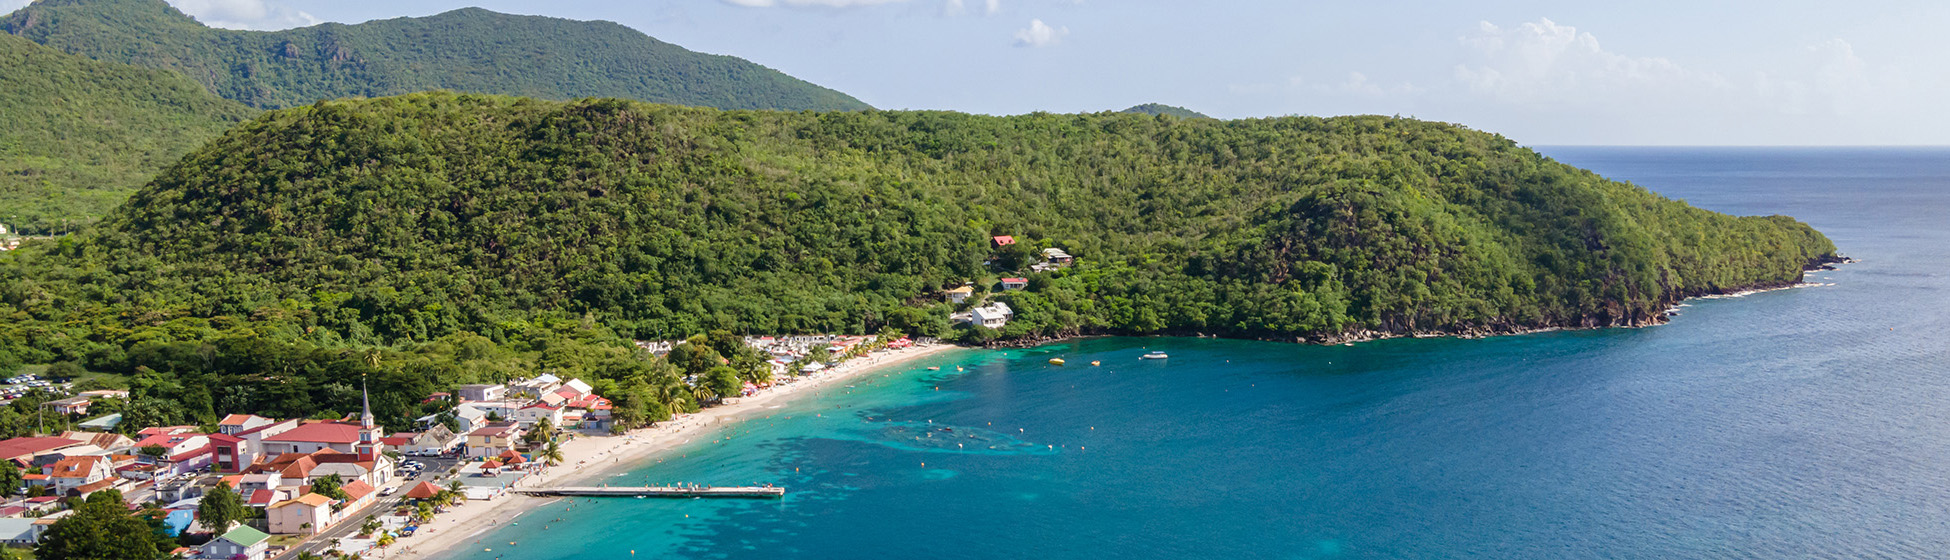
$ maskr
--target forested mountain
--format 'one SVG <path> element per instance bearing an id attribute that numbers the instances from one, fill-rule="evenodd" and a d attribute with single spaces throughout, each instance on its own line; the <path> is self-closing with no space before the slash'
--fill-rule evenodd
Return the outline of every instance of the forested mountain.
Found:
<path id="1" fill-rule="evenodd" d="M 1181 107 L 1156 103 L 1146 103 L 1125 109 L 1121 112 L 1151 115 L 1167 115 L 1184 118 L 1212 118 L 1204 114 Z"/>
<path id="2" fill-rule="evenodd" d="M 0 367 L 63 360 L 133 376 L 132 427 L 214 418 L 219 411 L 326 417 L 357 408 L 356 378 L 370 373 L 381 418 L 396 425 L 428 411 L 415 403 L 432 390 L 544 370 L 593 379 L 629 419 L 652 419 L 703 400 L 678 372 L 701 375 L 719 363 L 714 353 L 669 360 L 639 355 L 626 340 L 715 333 L 726 354 L 736 348 L 734 333 L 879 332 L 888 329 L 973 340 L 1069 333 L 1182 333 L 1334 341 L 1365 331 L 1483 333 L 1536 327 L 1644 324 L 1683 296 L 1790 283 L 1835 251 L 1823 235 L 1787 217 L 1735 217 L 1709 212 L 1551 161 L 1498 136 L 1444 124 L 1381 117 L 1291 118 L 1225 121 L 1113 113 L 991 117 L 941 112 L 798 112 L 726 111 L 601 99 L 563 102 L 445 93 L 314 104 L 276 111 L 239 126 L 170 167 L 102 222 L 76 235 L 0 255 Z M 1019 312 L 1006 329 L 950 328 L 936 289 L 1020 274 L 1030 277 L 1028 290 L 991 294 Z M 1062 247 L 1081 261 L 1061 271 L 1026 273 L 1039 247 Z M 1018 243 L 992 249 L 993 235 L 1012 235 Z"/>
<path id="3" fill-rule="evenodd" d="M 597 96 L 732 109 L 857 110 L 869 107 L 852 97 L 734 57 L 695 53 L 614 23 L 502 14 L 472 7 L 423 18 L 401 18 L 350 25 L 332 23 L 276 32 L 233 31 L 206 27 L 160 0 L 40 0 L 0 20 L 0 29 L 55 48 L 97 59 L 172 70 L 193 78 L 221 96 L 261 108 L 289 107 L 323 99 L 390 95 L 438 89 L 562 99 Z"/>
<path id="4" fill-rule="evenodd" d="M 93 221 L 167 164 L 255 112 L 222 97 L 265 109 L 351 96 L 379 96 L 437 89 L 510 94 L 553 99 L 598 96 L 736 109 L 853 110 L 869 108 L 856 99 L 737 58 L 696 53 L 612 23 L 510 15 L 468 8 L 426 18 L 402 18 L 351 25 L 332 24 L 268 33 L 208 28 L 159 0 L 40 0 L 0 20 L 0 123 L 0 221 L 35 233 L 64 233 Z M 44 53 L 25 38 L 48 46 Z"/>
<path id="5" fill-rule="evenodd" d="M 118 204 L 165 166 L 259 111 L 211 94 L 200 85 L 172 72 L 101 62 L 47 48 L 18 37 L 0 34 L 0 171 L 0 222 L 29 233 L 61 232 L 93 221 Z"/>

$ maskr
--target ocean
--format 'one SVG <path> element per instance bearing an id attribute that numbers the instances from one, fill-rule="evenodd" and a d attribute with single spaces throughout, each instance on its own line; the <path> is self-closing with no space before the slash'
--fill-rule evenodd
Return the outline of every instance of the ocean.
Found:
<path id="1" fill-rule="evenodd" d="M 1578 148 L 1541 148 L 1554 158 L 1723 213 L 1790 215 L 1813 224 L 1859 262 L 1809 276 L 1818 286 L 1690 302 L 1672 323 L 1654 328 L 1556 332 L 1476 340 L 1414 339 L 1329 347 L 1212 339 L 1098 338 L 1014 351 L 957 350 L 749 417 L 604 481 L 613 485 L 774 483 L 791 492 L 783 501 L 578 499 L 533 511 L 448 558 L 1081 559 L 1279 558 L 1284 559 L 1479 558 L 1509 559 L 1832 558 L 1933 558 L 1950 556 L 1950 266 L 1950 149 Z M 1138 360 L 1149 349 L 1169 352 L 1168 360 Z"/>

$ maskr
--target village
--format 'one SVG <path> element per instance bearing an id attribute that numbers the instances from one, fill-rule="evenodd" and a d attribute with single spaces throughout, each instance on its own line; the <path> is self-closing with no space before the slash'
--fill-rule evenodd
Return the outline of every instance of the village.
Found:
<path id="1" fill-rule="evenodd" d="M 170 536 L 189 535 L 202 543 L 173 550 L 175 558 L 260 560 L 268 558 L 363 557 L 377 555 L 419 532 L 424 524 L 462 503 L 492 503 L 509 495 L 531 477 L 563 462 L 562 443 L 570 439 L 607 438 L 630 444 L 630 436 L 612 436 L 612 404 L 583 381 L 543 374 L 499 384 L 470 384 L 425 396 L 428 401 L 451 402 L 451 412 L 417 418 L 412 432 L 388 432 L 376 423 L 368 401 L 362 414 L 336 419 L 279 419 L 231 413 L 209 430 L 193 426 L 148 427 L 127 435 L 113 432 L 122 415 L 110 414 L 81 421 L 71 429 L 0 441 L 0 456 L 22 481 L 0 505 L 0 545 L 31 547 L 59 520 L 74 513 L 75 504 L 110 491 L 133 508 L 154 508 Z M 743 342 L 771 356 L 779 385 L 804 383 L 857 358 L 934 343 L 902 336 L 746 336 Z M 90 405 L 106 399 L 129 399 L 127 390 L 93 390 L 43 403 L 48 411 L 75 418 L 87 417 Z M 197 515 L 205 500 L 236 500 L 246 514 L 219 532 Z M 24 377 L 7 380 L 22 386 L 60 391 L 62 386 Z M 638 342 L 652 353 L 668 353 L 675 342 Z M 739 396 L 752 396 L 774 385 L 746 383 Z M 784 375 L 796 363 L 797 374 Z"/>

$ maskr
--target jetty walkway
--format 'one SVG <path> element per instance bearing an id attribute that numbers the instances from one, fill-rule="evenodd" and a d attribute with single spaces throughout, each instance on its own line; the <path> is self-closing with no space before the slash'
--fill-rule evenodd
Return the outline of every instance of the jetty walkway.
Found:
<path id="1" fill-rule="evenodd" d="M 543 496 L 679 498 L 745 498 L 778 499 L 784 496 L 785 488 L 768 486 L 718 487 L 652 486 L 647 487 L 543 487 L 515 489 L 514 492 L 530 495 Z"/>

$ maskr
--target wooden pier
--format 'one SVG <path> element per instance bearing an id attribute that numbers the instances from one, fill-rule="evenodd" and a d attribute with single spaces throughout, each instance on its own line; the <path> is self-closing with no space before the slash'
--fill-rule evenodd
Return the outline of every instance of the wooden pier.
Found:
<path id="1" fill-rule="evenodd" d="M 740 498 L 779 499 L 785 495 L 785 488 L 766 486 L 728 487 L 703 487 L 654 486 L 650 487 L 550 487 L 515 489 L 518 493 L 541 496 L 614 497 L 676 498 Z"/>

